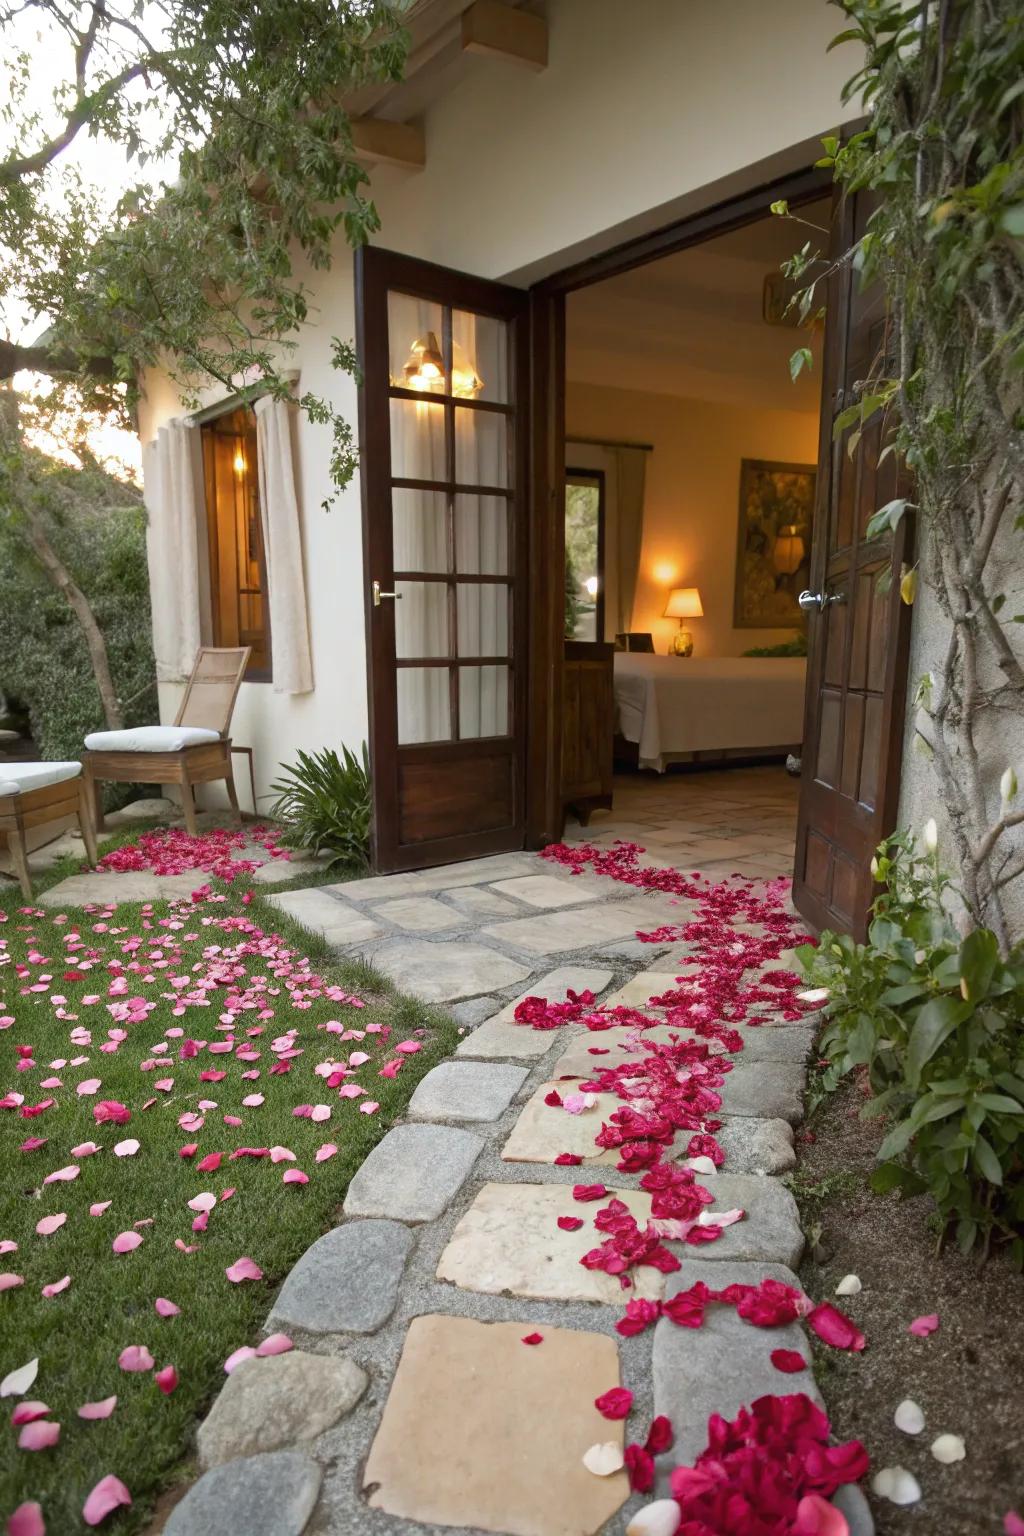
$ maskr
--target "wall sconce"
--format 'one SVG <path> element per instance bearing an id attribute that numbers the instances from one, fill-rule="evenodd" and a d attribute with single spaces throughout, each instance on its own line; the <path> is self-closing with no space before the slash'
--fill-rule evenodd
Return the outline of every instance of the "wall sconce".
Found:
<path id="1" fill-rule="evenodd" d="M 793 575 L 800 567 L 805 555 L 805 542 L 795 525 L 781 527 L 775 539 L 772 557 L 774 567 L 780 574 Z"/>
<path id="2" fill-rule="evenodd" d="M 236 475 L 241 478 L 245 474 L 247 466 L 245 457 L 243 452 L 239 449 L 234 456 L 233 461 L 233 468 Z"/>
<path id="3" fill-rule="evenodd" d="M 408 359 L 403 368 L 403 387 L 426 392 L 443 392 L 445 376 L 443 356 L 436 332 L 427 332 L 412 343 Z M 482 389 L 483 383 L 461 345 L 454 341 L 452 349 L 452 392 L 454 396 L 473 397 Z"/>
<path id="4" fill-rule="evenodd" d="M 682 657 L 690 657 L 693 651 L 693 638 L 690 630 L 682 628 L 682 621 L 689 618 L 702 617 L 704 613 L 698 588 L 674 588 L 670 593 L 663 617 L 676 618 L 680 621 L 678 630 L 672 641 L 669 653 Z"/>

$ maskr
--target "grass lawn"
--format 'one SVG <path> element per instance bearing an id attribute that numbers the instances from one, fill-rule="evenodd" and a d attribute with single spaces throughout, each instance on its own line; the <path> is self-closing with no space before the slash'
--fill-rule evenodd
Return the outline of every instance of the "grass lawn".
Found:
<path id="1" fill-rule="evenodd" d="M 113 1473 L 129 1487 L 134 1505 L 103 1523 L 120 1533 L 142 1529 L 157 1493 L 176 1478 L 197 1421 L 224 1381 L 223 1362 L 239 1346 L 257 1343 L 277 1287 L 302 1252 L 336 1221 L 349 1178 L 405 1107 L 417 1080 L 452 1049 L 458 1031 L 447 1016 L 389 992 L 369 968 L 336 963 L 320 941 L 257 897 L 245 905 L 244 878 L 197 904 L 120 907 L 113 911 L 19 909 L 12 897 L 0 927 L 0 1243 L 0 1269 L 23 1280 L 0 1293 L 0 1376 L 38 1356 L 38 1376 L 23 1398 L 4 1398 L 1 1519 L 26 1500 L 39 1500 L 50 1536 L 83 1531 L 82 1504 L 97 1481 Z M 50 1449 L 21 1450 L 9 1413 L 23 1399 L 44 1403 L 61 1436 Z M 179 1384 L 166 1396 L 149 1369 L 130 1373 L 119 1368 L 119 1354 L 133 1344 L 148 1349 L 157 1369 L 173 1364 Z M 263 1278 L 232 1283 L 224 1272 L 243 1256 L 255 1261 Z M 83 1421 L 77 1410 L 116 1394 L 117 1404 L 107 1419 Z M 205 1227 L 187 1203 L 203 1193 L 216 1197 Z M 295 1160 L 230 1155 L 240 1149 L 289 1149 Z M 63 1212 L 67 1219 L 50 1236 L 36 1233 L 40 1220 Z M 127 1232 L 143 1239 L 132 1251 L 116 1253 L 113 1240 Z M 164 1319 L 154 1310 L 158 1296 L 174 1303 L 181 1313 Z M 282 1183 L 287 1170 L 301 1170 L 309 1183 Z M 41 1291 L 67 1277 L 71 1284 L 48 1298 Z M 62 1170 L 78 1170 L 71 1179 L 44 1181 Z M 330 1144 L 338 1150 L 318 1163 L 315 1155 Z M 124 1107 L 103 1121 L 105 1102 Z M 317 1120 L 294 1110 L 317 1105 Z M 218 1153 L 218 1167 L 198 1165 Z"/>

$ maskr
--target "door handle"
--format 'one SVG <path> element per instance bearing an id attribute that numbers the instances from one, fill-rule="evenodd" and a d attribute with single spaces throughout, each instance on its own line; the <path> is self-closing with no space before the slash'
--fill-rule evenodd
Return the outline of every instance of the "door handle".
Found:
<path id="1" fill-rule="evenodd" d="M 395 591 L 382 591 L 380 581 L 375 578 L 372 582 L 372 599 L 374 608 L 379 607 L 383 599 L 401 600 L 403 595 Z"/>
<path id="2" fill-rule="evenodd" d="M 846 592 L 823 593 L 804 590 L 799 595 L 797 599 L 799 608 L 806 612 L 821 612 L 833 604 L 847 602 Z"/>

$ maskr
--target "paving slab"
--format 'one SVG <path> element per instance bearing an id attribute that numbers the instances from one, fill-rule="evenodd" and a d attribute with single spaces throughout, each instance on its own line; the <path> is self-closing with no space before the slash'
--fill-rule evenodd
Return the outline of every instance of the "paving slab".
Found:
<path id="1" fill-rule="evenodd" d="M 785 1119 L 794 1125 L 803 1119 L 803 1105 L 807 1073 L 802 1065 L 787 1061 L 748 1061 L 741 1059 L 736 1062 L 720 1090 L 722 1097 L 722 1113 L 732 1116 L 752 1116 Z"/>
<path id="2" fill-rule="evenodd" d="M 389 875 L 371 876 L 336 887 L 350 899 L 359 902 L 436 892 L 469 885 L 479 885 L 518 875 L 536 873 L 538 869 L 538 857 L 535 853 L 517 852 L 439 866 L 431 869 Z"/>
<path id="3" fill-rule="evenodd" d="M 529 1074 L 529 1069 L 500 1063 L 466 1061 L 441 1063 L 430 1071 L 418 1084 L 409 1105 L 409 1117 L 414 1120 L 472 1122 L 490 1122 L 496 1120 L 507 1108 Z"/>
<path id="4" fill-rule="evenodd" d="M 552 1073 L 553 1077 L 589 1077 L 597 1068 L 617 1066 L 644 1056 L 644 1047 L 653 1043 L 667 1045 L 676 1040 L 703 1039 L 692 1031 L 665 1024 L 656 1024 L 638 1033 L 632 1026 L 621 1026 L 605 1031 L 582 1031 L 573 1035 L 564 1053 L 557 1061 Z M 736 1067 L 754 1062 L 776 1062 L 804 1065 L 811 1051 L 814 1036 L 804 1028 L 741 1028 L 745 1048 L 731 1057 Z M 715 1050 L 715 1042 L 711 1040 L 712 1054 L 731 1054 Z"/>
<path id="5" fill-rule="evenodd" d="M 604 893 L 589 886 L 579 877 L 558 878 L 548 874 L 533 874 L 495 882 L 492 889 L 499 894 L 513 898 L 529 906 L 542 909 L 556 909 L 600 900 Z"/>
<path id="6" fill-rule="evenodd" d="M 479 1027 L 458 1046 L 456 1054 L 461 1057 L 537 1059 L 552 1049 L 554 1031 L 538 1030 L 514 1023 L 515 1010 L 526 997 L 537 996 L 555 1002 L 565 1001 L 570 990 L 578 994 L 590 990 L 597 998 L 613 978 L 610 970 L 578 966 L 564 966 L 548 972 Z"/>
<path id="7" fill-rule="evenodd" d="M 311 1442 L 353 1409 L 368 1385 L 368 1376 L 353 1362 L 343 1356 L 328 1356 L 293 1350 L 280 1355 L 242 1361 L 227 1378 L 211 1410 L 196 1434 L 200 1464 L 206 1469 L 232 1460 Z"/>
<path id="8" fill-rule="evenodd" d="M 585 909 L 577 908 L 489 925 L 482 930 L 485 935 L 539 956 L 580 949 L 597 948 L 613 940 L 635 936 L 638 929 L 651 928 L 671 919 L 666 916 L 665 898 L 644 896 Z"/>
<path id="9" fill-rule="evenodd" d="M 408 1531 L 428 1524 L 521 1536 L 590 1536 L 603 1528 L 629 1496 L 625 1472 L 597 1478 L 583 1466 L 582 1455 L 595 1442 L 624 1443 L 624 1424 L 603 1419 L 593 1399 L 620 1382 L 616 1345 L 608 1336 L 523 1322 L 482 1323 L 467 1318 L 427 1315 L 413 1320 L 364 1473 L 363 1485 L 369 1506 L 409 1521 Z M 521 1338 L 535 1331 L 543 1334 L 543 1345 L 525 1346 Z"/>
<path id="10" fill-rule="evenodd" d="M 564 1153 L 582 1157 L 585 1165 L 615 1168 L 620 1155 L 617 1149 L 601 1149 L 595 1143 L 595 1138 L 612 1112 L 622 1105 L 613 1094 L 596 1094 L 594 1106 L 577 1114 L 570 1113 L 560 1106 L 546 1104 L 546 1098 L 554 1092 L 564 1095 L 578 1090 L 577 1080 L 566 1082 L 549 1081 L 540 1085 L 525 1105 L 502 1148 L 501 1155 L 503 1161 L 554 1164 L 557 1157 Z M 686 1132 L 679 1141 L 677 1156 L 684 1156 L 686 1145 L 692 1133 Z"/>
<path id="11" fill-rule="evenodd" d="M 499 999 L 486 995 L 453 1003 L 449 1010 L 454 1019 L 462 1026 L 471 1028 L 492 1017 L 500 1005 Z"/>
<path id="12" fill-rule="evenodd" d="M 522 911 L 516 903 L 498 895 L 486 887 L 469 885 L 443 889 L 443 895 L 445 900 L 468 918 L 486 920 L 502 917 L 519 915 Z"/>
<path id="13" fill-rule="evenodd" d="M 447 1002 L 514 985 L 530 975 L 530 967 L 475 942 L 456 940 L 431 942 L 424 940 L 392 938 L 380 945 L 372 954 L 372 965 L 391 978 L 403 992 L 429 1002 Z"/>
<path id="14" fill-rule="evenodd" d="M 301 1536 L 318 1500 L 322 1473 L 310 1456 L 294 1451 L 279 1451 L 231 1461 L 206 1472 L 172 1511 L 164 1529 L 167 1536 L 209 1536 L 215 1532 L 229 1531 L 250 1536 Z"/>
<path id="15" fill-rule="evenodd" d="M 725 1118 L 715 1136 L 725 1154 L 724 1172 L 736 1173 L 778 1175 L 789 1171 L 797 1165 L 792 1126 L 786 1120 L 738 1116 Z"/>
<path id="16" fill-rule="evenodd" d="M 602 1001 L 602 1006 L 608 1008 L 619 1006 L 647 1010 L 651 999 L 677 988 L 679 972 L 661 965 L 657 969 L 645 970 L 640 972 Z M 653 1007 L 650 1011 L 656 1015 L 657 1011 Z"/>
<path id="17" fill-rule="evenodd" d="M 43 892 L 35 899 L 45 907 L 79 906 L 87 904 L 119 904 L 125 902 L 169 901 L 186 897 L 208 878 L 202 871 L 191 871 L 174 875 L 159 875 L 153 870 L 140 871 L 87 873 L 70 876 Z"/>
<path id="18" fill-rule="evenodd" d="M 367 941 L 383 933 L 384 929 L 365 914 L 328 895 L 326 887 L 315 887 L 279 894 L 271 894 L 267 899 L 269 903 L 306 927 L 321 934 L 331 943 L 340 945 Z"/>
<path id="19" fill-rule="evenodd" d="M 741 1320 L 733 1306 L 708 1305 L 701 1329 L 686 1329 L 663 1317 L 656 1325 L 653 1338 L 654 1414 L 669 1416 L 675 1431 L 675 1448 L 659 1458 L 659 1493 L 668 1494 L 668 1474 L 675 1465 L 691 1465 L 706 1447 L 708 1418 L 716 1412 L 729 1420 L 760 1396 L 803 1392 L 820 1405 L 822 1401 L 810 1369 L 788 1376 L 771 1365 L 770 1354 L 775 1349 L 796 1350 L 811 1364 L 811 1351 L 805 1328 L 798 1322 L 770 1329 L 756 1327 Z M 719 1290 L 733 1284 L 754 1285 L 768 1277 L 802 1291 L 798 1277 L 785 1265 L 750 1262 L 726 1262 L 715 1266 L 715 1273 L 709 1280 L 706 1265 L 688 1258 L 666 1281 L 666 1301 L 702 1280 Z"/>
<path id="20" fill-rule="evenodd" d="M 397 1221 L 368 1219 L 347 1222 L 323 1235 L 304 1253 L 285 1280 L 266 1325 L 271 1332 L 298 1328 L 313 1334 L 349 1332 L 368 1335 L 382 1326 L 393 1312 L 402 1276 L 414 1239 L 408 1228 Z"/>
<path id="21" fill-rule="evenodd" d="M 411 1223 L 430 1221 L 441 1215 L 467 1178 L 484 1144 L 477 1136 L 457 1128 L 418 1124 L 395 1126 L 371 1152 L 350 1182 L 343 1206 L 346 1215 L 390 1218 Z"/>
<path id="22" fill-rule="evenodd" d="M 571 1184 L 508 1184 L 486 1183 L 460 1221 L 440 1258 L 436 1276 L 463 1289 L 498 1295 L 507 1292 L 518 1296 L 545 1299 L 590 1301 L 622 1306 L 624 1294 L 617 1277 L 583 1267 L 579 1260 L 605 1239 L 594 1227 L 592 1218 L 607 1200 L 585 1203 L 574 1201 Z M 664 1292 L 664 1276 L 648 1265 L 633 1271 L 634 1285 L 627 1294 L 657 1300 Z M 609 1189 L 609 1195 L 623 1200 L 641 1225 L 650 1219 L 650 1196 L 641 1190 Z M 582 1217 L 585 1225 L 576 1231 L 564 1231 L 557 1226 L 558 1216 Z"/>
<path id="23" fill-rule="evenodd" d="M 372 905 L 372 917 L 412 932 L 436 932 L 465 925 L 465 920 L 459 913 L 435 898 L 428 896 L 408 896 Z"/>
<path id="24" fill-rule="evenodd" d="M 716 1196 L 710 1212 L 740 1208 L 745 1211 L 745 1218 L 726 1228 L 718 1240 L 701 1245 L 694 1258 L 716 1266 L 728 1260 L 750 1260 L 785 1264 L 794 1269 L 799 1265 L 805 1247 L 795 1198 L 779 1179 L 757 1175 L 737 1174 L 722 1171 L 712 1175 L 701 1175 L 700 1182 Z"/>

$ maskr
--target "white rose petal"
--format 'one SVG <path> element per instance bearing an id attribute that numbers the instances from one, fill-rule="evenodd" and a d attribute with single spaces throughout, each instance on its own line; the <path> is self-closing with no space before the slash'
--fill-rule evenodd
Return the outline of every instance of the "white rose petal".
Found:
<path id="1" fill-rule="evenodd" d="M 852 1296 L 862 1293 L 862 1283 L 857 1275 L 851 1273 L 846 1275 L 840 1280 L 835 1289 L 835 1294 L 842 1296 Z"/>
<path id="2" fill-rule="evenodd" d="M 624 1468 L 624 1457 L 622 1448 L 614 1442 L 593 1444 L 583 1455 L 582 1460 L 588 1471 L 597 1476 L 606 1477 Z"/>
<path id="3" fill-rule="evenodd" d="M 674 1536 L 680 1521 L 680 1505 L 673 1499 L 662 1499 L 646 1506 L 635 1514 L 627 1526 L 625 1536 Z"/>
<path id="4" fill-rule="evenodd" d="M 711 1158 L 704 1155 L 700 1155 L 686 1160 L 684 1166 L 696 1173 L 707 1175 L 716 1173 L 716 1166 Z"/>
<path id="5" fill-rule="evenodd" d="M 38 1358 L 34 1358 L 25 1365 L 10 1372 L 0 1382 L 0 1398 L 8 1396 L 20 1396 L 29 1390 L 35 1381 L 38 1370 Z"/>
<path id="6" fill-rule="evenodd" d="M 932 1456 L 941 1463 L 948 1464 L 965 1459 L 966 1449 L 963 1439 L 956 1435 L 947 1433 L 939 1436 L 932 1444 L 930 1448 Z"/>
<path id="7" fill-rule="evenodd" d="M 921 1407 L 910 1399 L 901 1401 L 894 1414 L 894 1422 L 897 1428 L 908 1435 L 918 1435 L 923 1429 L 926 1421 Z"/>
<path id="8" fill-rule="evenodd" d="M 904 1468 L 897 1466 L 882 1469 L 873 1477 L 871 1486 L 876 1495 L 898 1505 L 910 1505 L 918 1502 L 921 1497 L 921 1488 L 916 1478 Z"/>
<path id="9" fill-rule="evenodd" d="M 802 1001 L 809 1004 L 815 1004 L 823 1002 L 827 1000 L 829 996 L 829 989 L 823 987 L 802 991 L 796 994 L 798 1000 Z"/>

